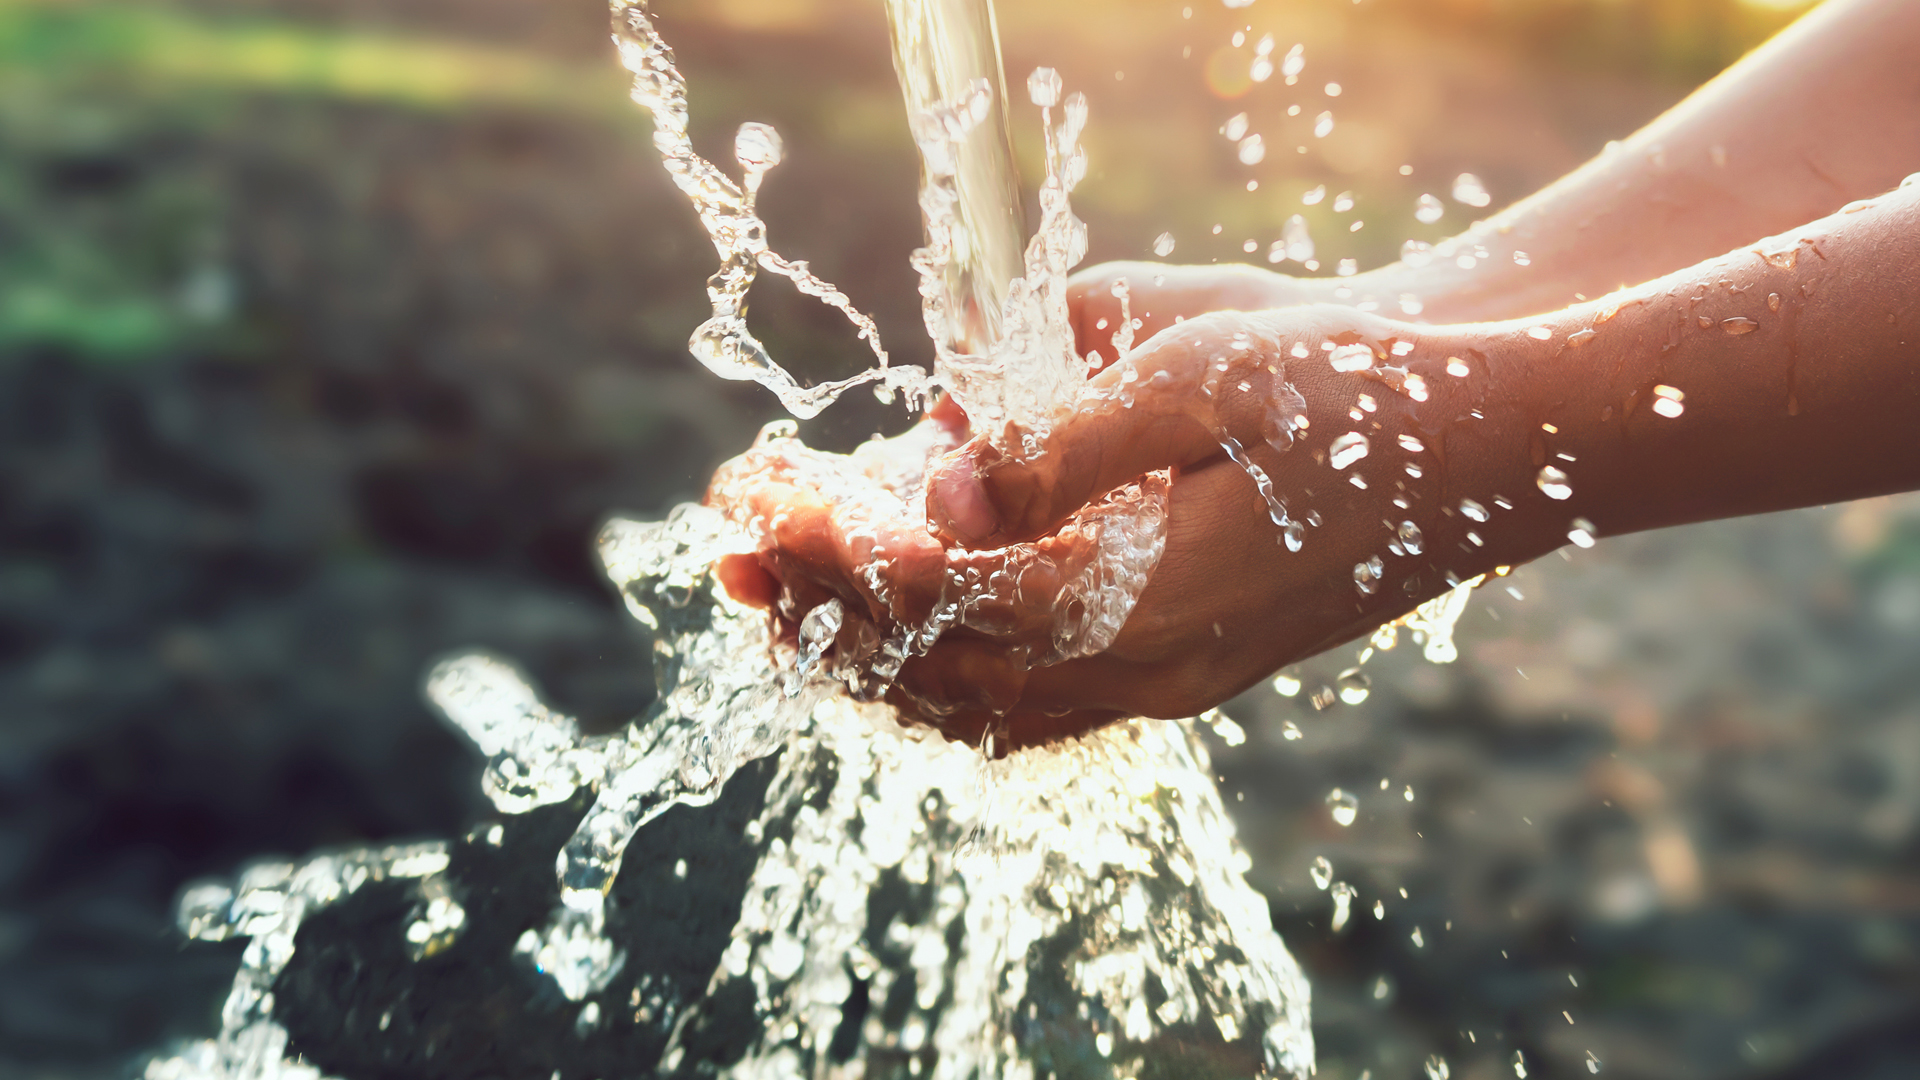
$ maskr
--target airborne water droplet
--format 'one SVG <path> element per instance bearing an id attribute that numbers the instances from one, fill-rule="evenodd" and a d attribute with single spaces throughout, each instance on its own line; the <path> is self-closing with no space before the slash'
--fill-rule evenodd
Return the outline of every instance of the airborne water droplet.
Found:
<path id="1" fill-rule="evenodd" d="M 1293 261 L 1304 263 L 1314 258 L 1315 246 L 1310 234 L 1308 225 L 1303 215 L 1291 215 L 1284 228 L 1282 236 L 1286 258 Z"/>
<path id="2" fill-rule="evenodd" d="M 1063 81 L 1057 70 L 1049 67 L 1038 67 L 1029 74 L 1027 85 L 1031 102 L 1035 105 L 1044 108 L 1050 108 L 1058 105 L 1063 87 Z"/>
<path id="3" fill-rule="evenodd" d="M 1336 470 L 1343 469 L 1366 457 L 1370 448 L 1368 438 L 1359 432 L 1350 432 L 1335 439 L 1329 448 L 1329 462 Z"/>
<path id="4" fill-rule="evenodd" d="M 1373 914 L 1377 921 L 1384 921 L 1385 912 L 1384 901 L 1377 899 L 1373 909 Z"/>
<path id="5" fill-rule="evenodd" d="M 1285 721 L 1282 726 L 1282 737 L 1288 741 L 1296 741 L 1303 738 L 1303 734 L 1295 723 L 1291 721 Z"/>
<path id="6" fill-rule="evenodd" d="M 1313 133 L 1316 138 L 1323 138 L 1332 132 L 1334 125 L 1334 118 L 1331 111 L 1324 111 L 1316 117 Z"/>
<path id="7" fill-rule="evenodd" d="M 1731 335 L 1744 335 L 1757 329 L 1759 324 L 1755 320 L 1745 317 L 1733 317 L 1721 321 L 1722 330 Z"/>
<path id="8" fill-rule="evenodd" d="M 1336 680 L 1336 685 L 1341 701 L 1349 705 L 1357 705 L 1363 703 L 1369 696 L 1371 683 L 1370 678 L 1357 668 L 1350 668 L 1341 672 Z"/>
<path id="9" fill-rule="evenodd" d="M 1444 214 L 1444 204 L 1436 197 L 1431 194 L 1424 193 L 1417 198 L 1415 214 L 1416 220 L 1423 224 L 1432 224 L 1439 221 Z"/>
<path id="10" fill-rule="evenodd" d="M 1323 891 L 1328 889 L 1331 884 L 1334 870 L 1330 861 L 1324 855 L 1315 857 L 1310 870 L 1311 877 L 1316 887 Z"/>
<path id="11" fill-rule="evenodd" d="M 1424 1063 L 1424 1069 L 1428 1080 L 1449 1080 L 1450 1074 L 1450 1067 L 1444 1058 L 1436 1053 L 1428 1056 Z M 1419 931 L 1416 927 L 1413 936 L 1417 946 L 1419 942 Z"/>
<path id="12" fill-rule="evenodd" d="M 1518 1080 L 1526 1080 L 1528 1075 L 1524 1056 L 1521 1051 L 1515 1050 L 1512 1056 L 1512 1064 L 1514 1072 Z"/>
<path id="13" fill-rule="evenodd" d="M 1248 165 L 1258 164 L 1267 155 L 1262 137 L 1258 134 L 1251 134 L 1240 141 L 1238 149 L 1238 158 L 1241 163 Z"/>
<path id="14" fill-rule="evenodd" d="M 1409 240 L 1402 244 L 1401 255 L 1401 260 L 1410 267 L 1423 267 L 1431 263 L 1433 259 L 1433 245 L 1427 242 L 1418 240 Z"/>
<path id="15" fill-rule="evenodd" d="M 1325 801 L 1335 822 L 1343 827 L 1351 826 L 1357 818 L 1357 801 L 1356 797 L 1340 788 L 1335 788 L 1326 797 Z"/>
<path id="16" fill-rule="evenodd" d="M 761 175 L 781 162 L 783 158 L 783 142 L 776 129 L 764 123 L 748 122 L 740 125 L 736 134 L 735 147 L 736 157 L 746 175 L 749 188 L 757 188 Z"/>
<path id="17" fill-rule="evenodd" d="M 1483 183 L 1474 173 L 1463 173 L 1455 178 L 1452 187 L 1452 197 L 1458 202 L 1478 208 L 1489 206 L 1492 200 Z"/>
<path id="18" fill-rule="evenodd" d="M 1404 521 L 1396 528 L 1396 536 L 1405 551 L 1410 555 L 1421 555 L 1424 549 L 1424 541 L 1423 534 L 1419 527 L 1412 521 Z"/>
<path id="19" fill-rule="evenodd" d="M 1294 44 L 1283 59 L 1281 70 L 1282 74 L 1290 78 L 1296 77 L 1304 70 L 1304 44 Z"/>
<path id="20" fill-rule="evenodd" d="M 1330 930 L 1338 934 L 1345 926 L 1349 920 L 1352 901 L 1357 892 L 1348 882 L 1333 882 L 1329 889 L 1334 906 L 1330 922 Z"/>
<path id="21" fill-rule="evenodd" d="M 1561 469 L 1550 465 L 1540 468 L 1536 478 L 1536 482 L 1541 491 L 1556 500 L 1564 500 L 1570 497 L 1572 493 L 1568 475 Z"/>
<path id="22" fill-rule="evenodd" d="M 1483 505 L 1472 499 L 1462 499 L 1459 505 L 1461 513 L 1470 520 L 1477 522 L 1486 522 L 1489 518 L 1489 513 Z"/>
<path id="23" fill-rule="evenodd" d="M 1311 206 L 1316 205 L 1323 201 L 1326 195 L 1326 188 L 1324 184 L 1320 184 L 1304 193 L 1301 200 L 1303 205 Z"/>
<path id="24" fill-rule="evenodd" d="M 1174 251 L 1176 242 L 1171 232 L 1163 232 L 1152 242 L 1152 250 L 1155 255 L 1163 258 L 1169 255 Z"/>
<path id="25" fill-rule="evenodd" d="M 1352 210 L 1355 204 L 1354 195 L 1350 192 L 1343 192 L 1335 196 L 1332 208 L 1336 213 L 1343 213 Z"/>
<path id="26" fill-rule="evenodd" d="M 1597 534 L 1597 530 L 1591 521 L 1583 517 L 1576 517 L 1571 523 L 1568 535 L 1568 539 L 1576 546 L 1583 548 L 1590 548 L 1594 546 Z"/>
<path id="27" fill-rule="evenodd" d="M 1284 671 L 1274 676 L 1272 680 L 1272 687 L 1281 696 L 1291 698 L 1298 694 L 1302 686 L 1301 681 L 1296 674 Z"/>
<path id="28" fill-rule="evenodd" d="M 1223 126 L 1222 133 L 1228 140 L 1237 142 L 1247 134 L 1249 123 L 1249 115 L 1245 112 L 1241 112 L 1228 119 Z"/>

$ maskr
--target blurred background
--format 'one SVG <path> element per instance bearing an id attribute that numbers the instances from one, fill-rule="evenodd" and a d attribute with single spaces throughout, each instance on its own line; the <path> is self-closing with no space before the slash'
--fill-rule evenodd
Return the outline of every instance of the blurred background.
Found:
<path id="1" fill-rule="evenodd" d="M 654 515 L 687 498 L 776 411 L 763 391 L 712 379 L 684 354 L 713 254 L 658 164 L 606 40 L 605 7 L 587 0 L 0 0 L 0 1077 L 113 1077 L 143 1048 L 211 1030 L 238 952 L 178 942 L 169 915 L 180 884 L 265 854 L 405 837 L 458 835 L 479 810 L 476 755 L 422 706 L 420 673 L 445 650 L 483 644 L 520 658 L 556 704 L 606 731 L 650 698 L 646 644 L 598 577 L 589 538 L 614 509 Z M 1920 506 L 1905 498 L 1603 541 L 1484 588 L 1463 622 L 1460 663 L 1426 666 L 1405 647 L 1374 660 L 1368 700 L 1316 711 L 1308 699 L 1352 660 L 1346 651 L 1305 666 L 1298 696 L 1260 689 L 1229 706 L 1251 737 L 1216 758 L 1278 926 L 1313 978 L 1322 1078 L 1419 1077 L 1438 1053 L 1454 1077 L 1510 1076 L 1516 1048 L 1533 1076 L 1879 1078 L 1920 1072 Z M 1318 273 L 1391 261 L 1403 240 L 1448 236 L 1477 211 L 1446 197 L 1458 172 L 1481 176 L 1497 207 L 1547 182 L 1655 115 L 1797 15 L 1804 4 L 1711 0 L 1203 0 L 1018 0 L 999 11 L 1010 73 L 1049 63 L 1092 99 L 1091 172 L 1077 198 L 1097 259 L 1144 256 L 1169 231 L 1176 261 L 1260 261 L 1294 213 L 1314 230 Z M 776 123 L 788 150 L 761 197 L 776 247 L 845 287 L 908 363 L 927 357 L 906 256 L 917 241 L 916 175 L 877 0 L 657 0 L 692 85 L 696 141 L 720 158 L 743 119 Z M 838 317 L 772 284 L 755 292 L 756 329 L 787 365 L 820 378 L 865 364 Z M 900 410 L 850 400 L 805 427 L 809 441 L 838 448 L 907 422 Z M 1338 935 L 1307 869 L 1321 855 L 1358 891 L 1352 922 Z M 1299 80 L 1249 74 L 1266 33 L 1276 62 L 1302 45 Z M 1267 153 L 1250 165 L 1220 132 L 1241 111 Z M 1323 800 L 1336 785 L 1360 797 L 1357 824 L 1337 826 Z M 1038 123 L 1016 112 L 1016 141 L 1032 167 Z M 1446 202 L 1439 222 L 1414 220 L 1422 193 Z"/>

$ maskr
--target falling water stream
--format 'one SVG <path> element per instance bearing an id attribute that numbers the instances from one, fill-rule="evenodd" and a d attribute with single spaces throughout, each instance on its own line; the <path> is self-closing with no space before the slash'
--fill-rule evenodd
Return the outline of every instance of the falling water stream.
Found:
<path id="1" fill-rule="evenodd" d="M 866 626 L 834 600 L 805 613 L 791 645 L 717 585 L 710 569 L 722 555 L 753 550 L 770 526 L 741 497 L 754 474 L 783 469 L 826 493 L 847 523 L 913 522 L 927 457 L 948 445 L 923 433 L 844 457 L 804 448 L 789 423 L 769 425 L 748 454 L 718 475 L 709 506 L 682 505 L 660 523 L 614 518 L 598 539 L 605 571 L 654 640 L 658 701 L 622 731 L 594 738 L 548 707 L 509 660 L 480 654 L 453 658 L 431 672 L 428 697 L 487 757 L 483 788 L 502 818 L 461 841 L 331 853 L 249 867 L 233 881 L 192 887 L 181 899 L 180 927 L 198 940 L 249 939 L 216 1038 L 179 1046 L 147 1063 L 147 1077 L 319 1077 L 325 1070 L 301 1057 L 276 1002 L 304 920 L 370 886 L 411 880 L 412 907 L 389 928 L 413 964 L 431 965 L 469 933 L 475 884 L 460 875 L 463 856 L 500 843 L 502 824 L 589 793 L 590 804 L 555 859 L 559 902 L 486 965 L 485 976 L 566 1003 L 584 1040 L 619 1012 L 660 1033 L 658 1061 L 632 1060 L 630 1073 L 787 1077 L 1305 1076 L 1313 1067 L 1307 985 L 1251 886 L 1198 729 L 1205 722 L 1231 743 L 1241 736 L 1231 721 L 1127 722 L 1060 746 L 992 757 L 903 724 L 878 699 L 905 662 L 955 625 L 986 625 L 997 597 L 1044 577 L 1064 614 L 1036 663 L 1090 654 L 1110 645 L 1159 557 L 1165 534 L 1165 477 L 1147 477 L 1076 516 L 1046 554 L 1036 545 L 996 553 L 1010 571 L 979 573 L 961 552 L 928 619 Z M 856 385 L 923 404 L 942 388 L 962 401 L 976 429 L 1020 452 L 1087 378 L 1066 317 L 1065 278 L 1087 249 L 1068 197 L 1087 167 L 1079 142 L 1088 104 L 1043 68 L 1025 86 L 1046 130 L 1047 170 L 1035 235 L 1022 246 L 992 8 L 985 0 L 888 0 L 899 69 L 922 162 L 927 245 L 915 255 L 936 370 L 890 366 L 872 323 L 838 290 L 772 249 L 754 197 L 782 150 L 772 127 L 744 124 L 736 141 L 739 181 L 691 149 L 684 84 L 643 3 L 614 4 L 614 37 L 669 173 L 694 204 L 721 258 L 708 290 L 714 311 L 689 342 L 693 354 L 719 376 L 764 384 L 797 416 L 811 416 Z M 724 951 L 697 995 L 673 993 L 627 967 L 639 934 L 674 934 L 673 926 L 622 927 L 612 890 L 632 839 L 669 808 L 711 804 L 745 764 L 773 761 L 763 800 L 743 830 L 754 859 Z M 802 387 L 746 329 L 745 293 L 762 269 L 843 311 L 875 353 L 876 366 L 843 381 Z M 706 1001 L 751 998 L 749 1034 L 711 1061 Z M 848 1033 L 853 998 L 902 1004 L 883 1024 L 877 1009 Z M 888 565 L 878 557 L 870 571 L 884 596 Z"/>

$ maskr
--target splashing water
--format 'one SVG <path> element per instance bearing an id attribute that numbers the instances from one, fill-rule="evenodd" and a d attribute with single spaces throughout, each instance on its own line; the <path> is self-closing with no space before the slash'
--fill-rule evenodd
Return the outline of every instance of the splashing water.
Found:
<path id="1" fill-rule="evenodd" d="M 591 793 L 591 804 L 556 858 L 560 905 L 511 948 L 579 1009 L 578 1032 L 592 1034 L 609 988 L 629 963 L 611 890 L 633 836 L 669 808 L 711 803 L 745 763 L 778 754 L 763 806 L 745 832 L 756 854 L 736 923 L 705 993 L 747 992 L 759 1032 L 718 1075 L 766 1078 L 821 1074 L 856 979 L 880 1002 L 905 993 L 910 1004 L 897 1036 L 920 1072 L 937 1077 L 1039 1077 L 1088 1040 L 1118 1075 L 1226 1070 L 1233 1075 L 1308 1075 L 1314 1063 L 1306 984 L 1254 889 L 1193 722 L 1130 721 L 1062 746 L 1023 751 L 999 761 L 901 724 L 878 700 L 908 657 L 924 653 L 952 626 L 991 627 L 997 601 L 1038 581 L 1052 588 L 1062 617 L 1035 664 L 1101 652 L 1118 632 L 1165 545 L 1166 476 L 1148 476 L 1072 519 L 1045 552 L 1036 544 L 993 553 L 1004 573 L 982 573 L 972 552 L 950 552 L 946 584 L 925 620 L 869 618 L 834 601 L 799 613 L 797 640 L 778 640 L 765 615 L 732 600 L 711 573 L 717 559 L 756 550 L 774 525 L 745 508 L 750 477 L 774 468 L 817 488 L 856 531 L 914 526 L 927 460 L 947 447 L 931 435 L 844 457 L 807 449 L 780 423 L 715 478 L 712 506 L 682 506 L 658 524 L 614 519 L 598 540 L 606 573 L 653 636 L 658 698 L 643 716 L 613 735 L 585 737 L 574 720 L 549 709 L 510 662 L 478 654 L 445 661 L 428 678 L 428 697 L 487 757 L 482 787 L 500 814 L 522 815 Z M 615 38 L 670 174 L 696 207 L 722 261 L 708 288 L 714 315 L 693 334 L 690 350 L 717 375 L 767 385 L 795 416 L 810 416 L 860 384 L 922 404 L 941 386 L 962 402 L 976 430 L 1006 450 L 1031 453 L 1086 379 L 1066 316 L 1065 278 L 1087 247 L 1068 195 L 1085 172 L 1086 101 L 1044 68 L 1028 84 L 1046 127 L 1047 179 L 1040 192 L 1041 220 L 994 319 L 951 273 L 971 223 L 963 210 L 968 136 L 995 113 L 995 85 L 980 79 L 911 116 L 925 166 L 921 196 L 929 242 L 914 255 L 937 370 L 890 367 L 871 323 L 836 289 L 769 249 L 753 196 L 783 153 L 777 131 L 751 123 L 736 138 L 739 183 L 690 150 L 685 85 L 640 3 L 614 4 Z M 446 882 L 447 845 L 425 844 L 255 866 L 230 887 L 199 886 L 182 899 L 181 927 L 194 938 L 252 937 L 217 1037 L 150 1060 L 147 1077 L 320 1077 L 318 1068 L 286 1059 L 289 1035 L 274 1019 L 272 989 L 304 917 L 373 881 L 417 877 L 419 901 L 399 932 L 418 963 L 459 939 L 468 916 Z M 745 295 L 758 269 L 777 273 L 846 314 L 873 350 L 879 366 L 837 382 L 804 388 L 776 363 L 745 327 Z M 659 1066 L 673 1072 L 696 1054 L 698 1002 L 662 1003 L 671 1030 Z M 904 886 L 925 902 L 899 911 L 881 899 Z M 892 568 L 882 558 L 867 571 L 883 600 Z M 935 20 L 946 0 L 894 4 Z"/>

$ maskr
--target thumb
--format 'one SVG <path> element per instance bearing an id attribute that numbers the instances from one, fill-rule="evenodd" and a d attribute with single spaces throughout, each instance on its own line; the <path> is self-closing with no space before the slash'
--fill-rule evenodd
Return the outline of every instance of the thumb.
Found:
<path id="1" fill-rule="evenodd" d="M 929 475 L 927 502 L 928 520 L 953 540 L 968 547 L 995 547 L 1044 535 L 1090 501 L 1153 470 L 1186 467 L 1220 454 L 1225 422 L 1215 409 L 1216 389 L 1223 381 L 1243 379 L 1266 350 L 1255 347 L 1218 362 L 1207 343 L 1252 338 L 1245 315 L 1204 316 L 1163 332 L 1095 378 L 1071 408 L 1056 415 L 1039 454 L 1017 459 L 978 439 L 937 462 Z"/>

